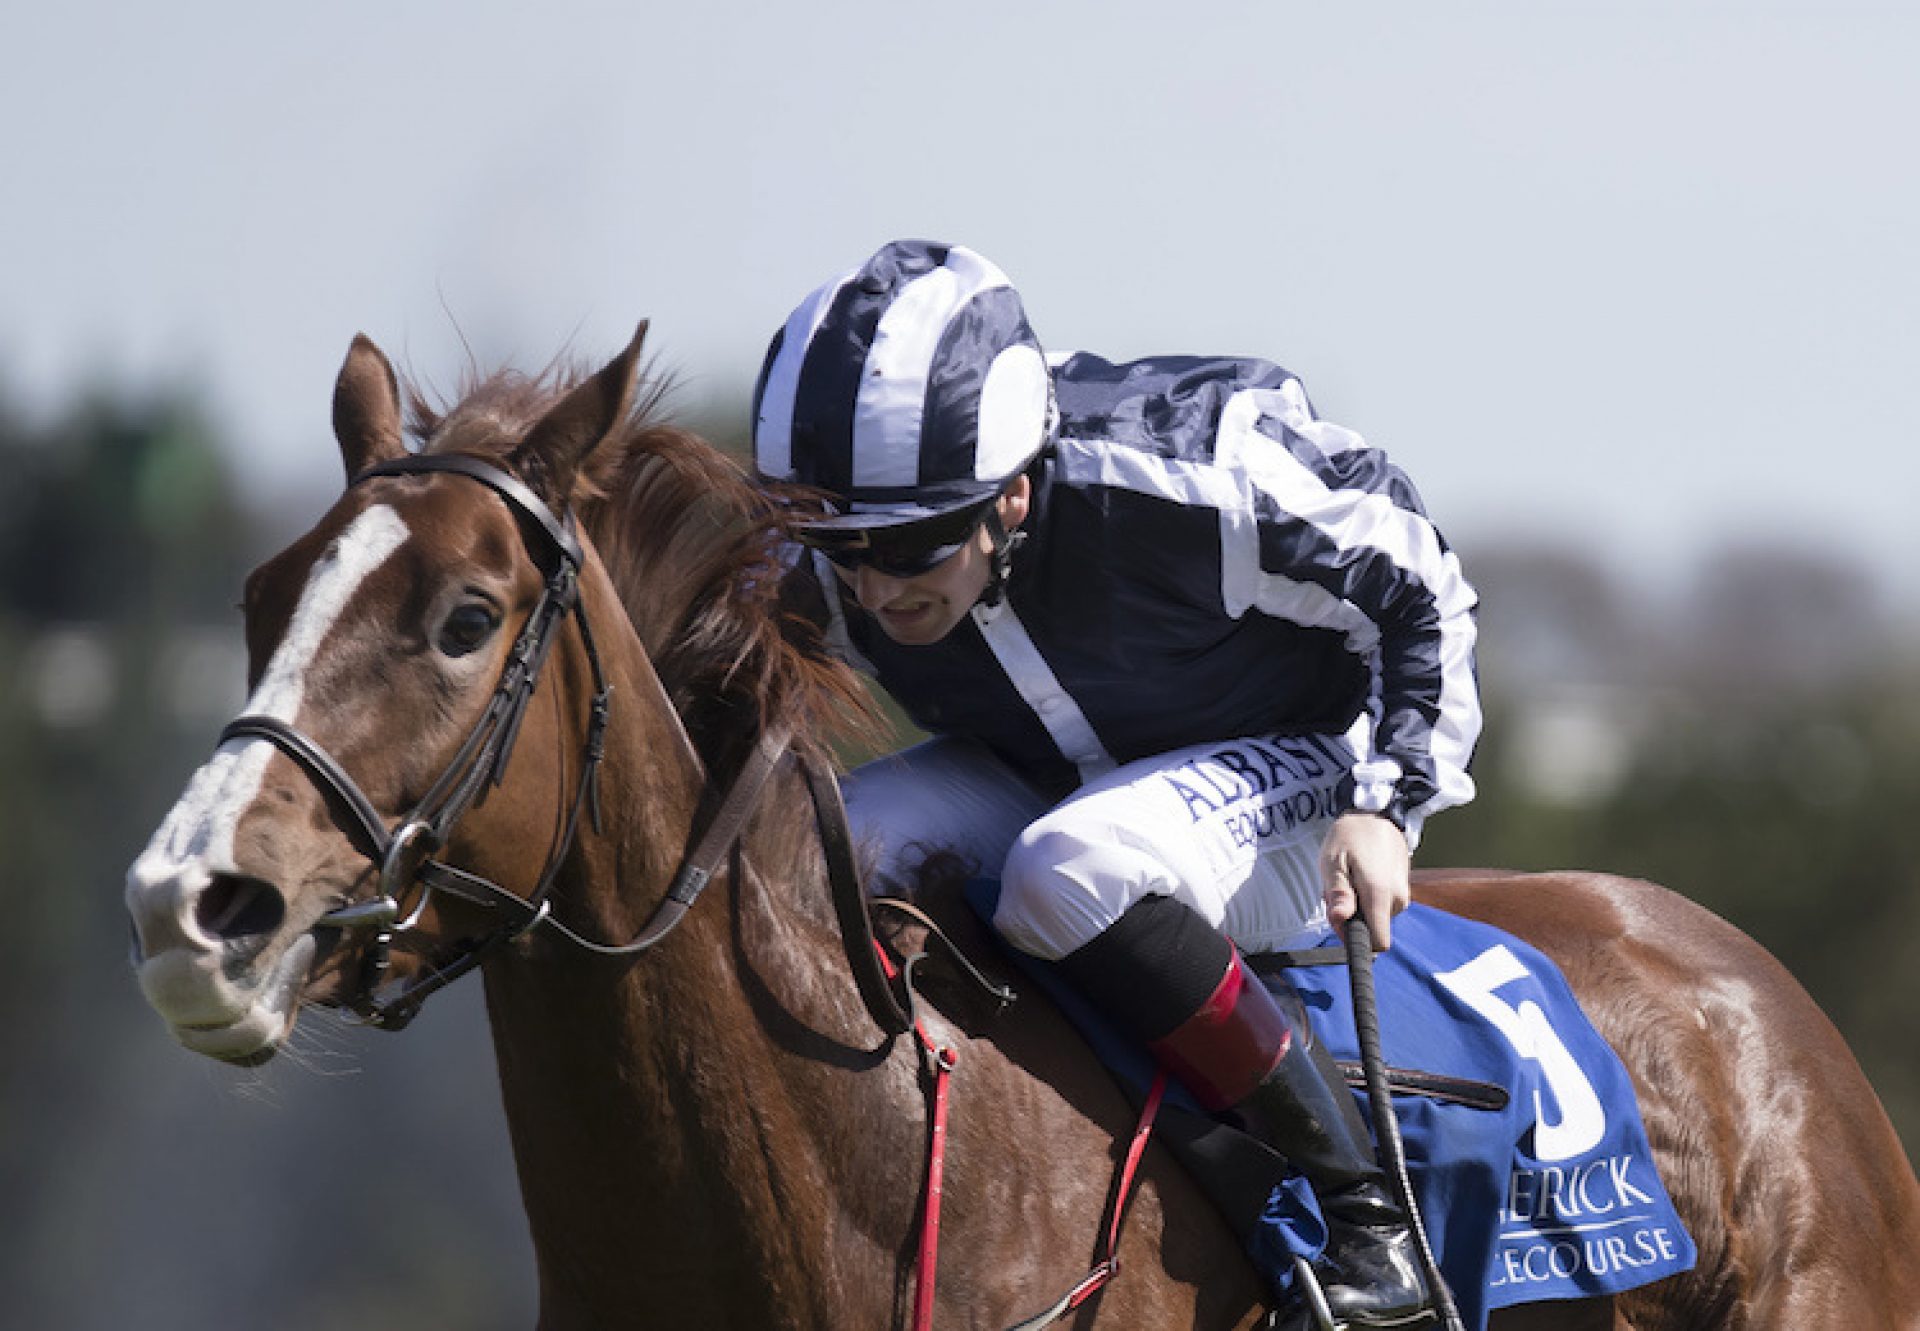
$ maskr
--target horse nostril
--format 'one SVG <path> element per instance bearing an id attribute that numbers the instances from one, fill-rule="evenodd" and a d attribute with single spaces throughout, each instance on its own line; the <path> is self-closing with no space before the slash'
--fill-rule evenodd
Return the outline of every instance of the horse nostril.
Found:
<path id="1" fill-rule="evenodd" d="M 272 934 L 285 919 L 285 903 L 278 890 L 264 881 L 240 875 L 216 874 L 194 904 L 195 923 L 207 936 L 225 941 L 238 941 Z"/>

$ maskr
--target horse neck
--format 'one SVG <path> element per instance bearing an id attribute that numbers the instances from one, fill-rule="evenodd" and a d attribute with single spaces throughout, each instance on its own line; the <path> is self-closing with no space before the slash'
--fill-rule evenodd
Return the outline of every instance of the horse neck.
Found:
<path id="1" fill-rule="evenodd" d="M 488 966 L 486 986 L 506 1111 L 541 1273 L 544 1321 L 631 1321 L 636 1313 L 588 1306 L 602 1290 L 645 1290 L 663 1325 L 720 1325 L 761 1288 L 767 1309 L 831 1297 L 829 1291 L 791 1288 L 805 1264 L 774 1258 L 831 1221 L 832 1207 L 804 1194 L 814 1183 L 815 1145 L 781 1125 L 796 1118 L 789 1096 L 791 1055 L 769 1029 L 769 1009 L 788 1021 L 807 995 L 834 989 L 830 962 L 819 946 L 821 934 L 788 917 L 775 898 L 789 892 L 823 897 L 817 853 L 796 855 L 785 819 L 807 798 L 790 772 L 777 775 L 741 845 L 745 863 L 782 863 L 778 891 L 740 884 L 738 871 L 720 874 L 677 930 L 657 947 L 631 960 L 600 959 L 551 941 Z M 687 847 L 705 779 L 680 753 L 677 720 L 664 708 L 637 639 L 629 632 L 602 649 L 617 706 L 602 768 L 603 832 L 583 837 L 556 887 L 555 912 L 569 924 L 606 941 L 624 941 L 640 929 Z M 804 1018 L 866 1041 L 850 982 L 839 976 L 838 993 Z M 855 1094 L 854 1078 L 824 1094 Z"/>

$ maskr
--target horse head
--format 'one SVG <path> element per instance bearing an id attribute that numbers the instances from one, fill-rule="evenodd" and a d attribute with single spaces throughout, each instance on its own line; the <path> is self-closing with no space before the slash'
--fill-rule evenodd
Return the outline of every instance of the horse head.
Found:
<path id="1" fill-rule="evenodd" d="M 630 416 L 645 325 L 621 355 L 548 405 L 528 427 L 472 418 L 407 453 L 399 381 L 386 357 L 364 336 L 356 338 L 337 380 L 333 416 L 348 486 L 314 528 L 250 575 L 244 599 L 250 699 L 132 867 L 125 882 L 137 973 L 144 994 L 187 1048 L 236 1064 L 263 1062 L 288 1039 L 303 1000 L 357 1008 L 380 1024 L 402 1025 L 419 1000 L 396 1004 L 378 997 L 467 969 L 483 941 L 515 935 L 536 915 L 526 901 L 552 882 L 592 789 L 608 690 L 587 624 L 590 605 L 631 634 L 597 558 L 581 543 L 569 510 L 586 458 Z"/>

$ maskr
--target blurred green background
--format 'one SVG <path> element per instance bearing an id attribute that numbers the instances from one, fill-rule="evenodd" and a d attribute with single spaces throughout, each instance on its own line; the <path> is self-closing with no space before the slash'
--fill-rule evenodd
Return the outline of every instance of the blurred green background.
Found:
<path id="1" fill-rule="evenodd" d="M 9 850 L 0 956 L 0 1326 L 82 1329 L 524 1327 L 533 1317 L 531 1265 L 475 983 L 445 994 L 402 1039 L 308 1018 L 293 1053 L 256 1072 L 231 1072 L 177 1049 L 141 1000 L 127 968 L 120 877 L 243 692 L 237 597 L 246 568 L 300 531 L 332 498 L 316 493 L 307 512 L 256 512 L 240 501 L 221 443 L 190 397 L 99 392 L 35 421 L 0 406 L 0 768 L 0 831 Z M 1476 804 L 1435 820 L 1420 858 L 1424 864 L 1599 868 L 1658 879 L 1733 919 L 1783 959 L 1846 1034 L 1912 1152 L 1920 1137 L 1914 975 L 1920 972 L 1920 864 L 1905 817 L 1920 799 L 1920 666 L 1911 625 L 1893 622 L 1864 572 L 1770 543 L 1722 550 L 1658 596 L 1619 584 L 1582 550 L 1463 539 L 1462 556 L 1484 599 L 1481 667 L 1489 712 Z"/>

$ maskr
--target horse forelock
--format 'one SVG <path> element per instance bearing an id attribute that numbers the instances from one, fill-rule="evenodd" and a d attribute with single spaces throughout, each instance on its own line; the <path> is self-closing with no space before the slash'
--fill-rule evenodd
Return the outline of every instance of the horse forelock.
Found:
<path id="1" fill-rule="evenodd" d="M 752 484 L 739 463 L 703 438 L 660 417 L 672 381 L 645 377 L 624 422 L 591 456 L 574 480 L 573 507 L 702 754 L 724 770 L 775 715 L 789 719 L 799 745 L 822 748 L 842 736 L 874 737 L 879 723 L 859 677 L 829 653 L 819 628 L 796 610 L 787 594 L 791 532 L 784 508 Z M 409 385 L 409 428 L 423 453 L 458 452 L 503 459 L 549 409 L 587 376 L 583 367 L 555 365 L 534 376 L 509 370 L 469 379 L 456 403 L 441 409 Z"/>

